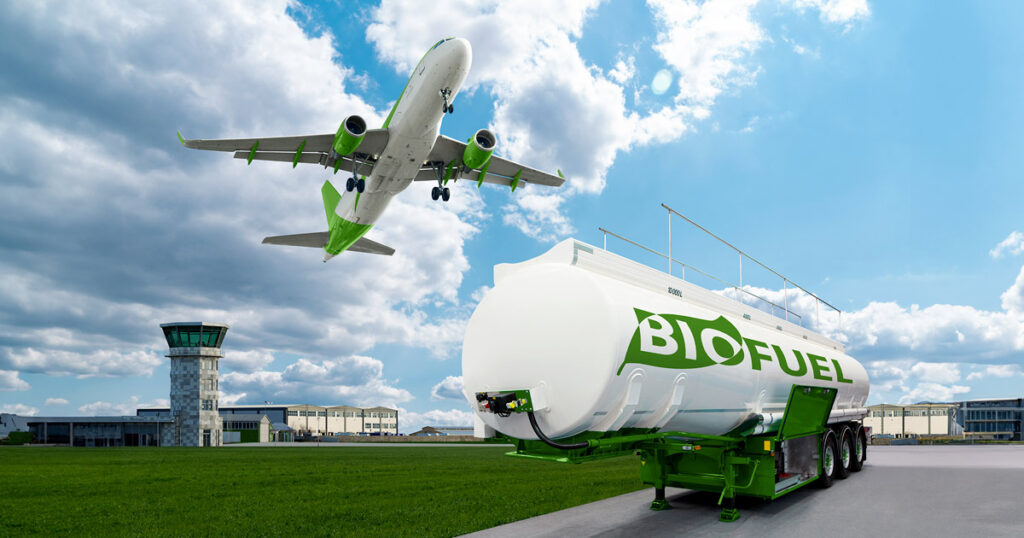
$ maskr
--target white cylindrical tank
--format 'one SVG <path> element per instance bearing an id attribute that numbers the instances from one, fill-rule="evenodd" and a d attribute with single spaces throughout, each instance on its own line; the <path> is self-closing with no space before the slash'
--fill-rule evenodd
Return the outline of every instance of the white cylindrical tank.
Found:
<path id="1" fill-rule="evenodd" d="M 479 407 L 475 394 L 482 392 L 530 390 L 541 430 L 551 438 L 562 438 L 586 431 L 613 431 L 625 428 L 646 428 L 722 435 L 760 415 L 767 424 L 780 418 L 793 383 L 838 388 L 833 416 L 860 414 L 869 390 L 867 372 L 857 361 L 846 355 L 841 344 L 778 318 L 666 274 L 572 239 L 527 262 L 495 266 L 495 285 L 484 297 L 469 320 L 463 346 L 463 375 L 466 397 L 486 425 L 514 438 L 537 439 L 524 413 L 501 417 Z"/>

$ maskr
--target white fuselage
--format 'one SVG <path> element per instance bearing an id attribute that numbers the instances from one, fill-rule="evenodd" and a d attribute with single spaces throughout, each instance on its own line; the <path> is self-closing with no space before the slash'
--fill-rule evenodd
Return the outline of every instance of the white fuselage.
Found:
<path id="1" fill-rule="evenodd" d="M 367 176 L 365 191 L 359 197 L 355 191 L 344 192 L 335 212 L 343 219 L 359 224 L 372 225 L 385 210 L 392 197 L 410 185 L 429 156 L 439 132 L 443 117 L 441 89 L 450 89 L 449 102 L 456 96 L 470 69 L 472 54 L 469 42 L 460 37 L 444 41 L 426 53 L 414 70 L 387 123 L 388 141 L 384 151 L 380 154 L 371 174 Z"/>

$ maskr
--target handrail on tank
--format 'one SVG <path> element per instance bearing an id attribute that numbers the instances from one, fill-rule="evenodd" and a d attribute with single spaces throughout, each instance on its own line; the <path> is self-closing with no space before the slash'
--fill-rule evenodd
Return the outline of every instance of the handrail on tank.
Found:
<path id="1" fill-rule="evenodd" d="M 597 228 L 605 234 L 604 245 L 604 250 L 607 250 L 607 234 L 638 247 L 660 257 L 667 259 L 672 263 L 680 265 L 683 271 L 683 279 L 685 282 L 685 271 L 688 268 L 738 291 L 746 294 L 772 306 L 772 315 L 776 315 L 774 309 L 777 308 L 785 312 L 787 321 L 789 315 L 795 316 L 802 326 L 802 316 L 781 305 L 776 304 L 739 286 L 709 274 L 693 266 L 672 258 L 626 238 L 602 227 Z"/>
<path id="2" fill-rule="evenodd" d="M 676 211 L 662 202 L 661 206 L 671 214 L 675 214 L 719 241 L 733 249 L 743 257 L 747 258 L 781 278 L 784 282 L 792 285 L 814 298 L 821 303 L 831 308 L 837 312 L 841 313 L 841 310 L 795 283 L 751 256 L 747 254 L 727 241 L 719 237 L 687 217 Z"/>

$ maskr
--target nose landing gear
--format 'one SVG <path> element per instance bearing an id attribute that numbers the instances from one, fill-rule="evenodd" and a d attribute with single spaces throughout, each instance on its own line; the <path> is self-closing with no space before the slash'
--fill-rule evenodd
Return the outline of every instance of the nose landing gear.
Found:
<path id="1" fill-rule="evenodd" d="M 442 110 L 443 113 L 449 113 L 449 114 L 454 112 L 454 107 L 449 102 L 452 93 L 449 88 L 444 88 L 439 91 L 440 96 L 441 96 L 443 101 Z"/>

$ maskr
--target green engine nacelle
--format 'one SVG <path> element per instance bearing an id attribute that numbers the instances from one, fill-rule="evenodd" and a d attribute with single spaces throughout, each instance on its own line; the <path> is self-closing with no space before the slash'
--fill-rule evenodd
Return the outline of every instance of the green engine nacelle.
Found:
<path id="1" fill-rule="evenodd" d="M 488 162 L 496 146 L 496 139 L 493 133 L 486 129 L 480 129 L 469 140 L 463 155 L 463 164 L 470 169 L 482 169 Z"/>
<path id="2" fill-rule="evenodd" d="M 346 156 L 351 154 L 357 149 L 364 137 L 366 132 L 366 123 L 364 119 L 357 115 L 351 115 L 343 120 L 337 131 L 333 144 L 334 151 L 339 155 Z"/>

